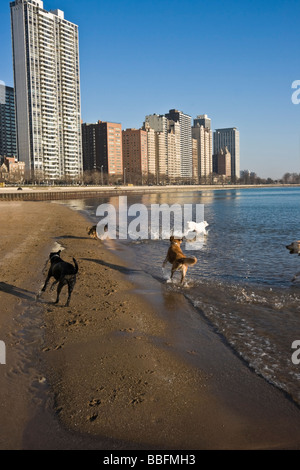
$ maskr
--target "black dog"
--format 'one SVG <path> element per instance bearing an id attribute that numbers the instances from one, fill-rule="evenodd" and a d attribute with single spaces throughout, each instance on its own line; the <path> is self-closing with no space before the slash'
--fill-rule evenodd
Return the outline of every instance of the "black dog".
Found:
<path id="1" fill-rule="evenodd" d="M 55 284 L 58 283 L 56 303 L 60 302 L 59 301 L 59 297 L 62 287 L 67 284 L 68 286 L 68 296 L 66 306 L 69 306 L 71 295 L 76 282 L 76 275 L 78 271 L 78 265 L 75 259 L 73 257 L 74 264 L 75 266 L 69 263 L 62 260 L 60 256 L 61 250 L 57 252 L 50 253 L 49 257 L 51 265 L 44 285 L 41 291 L 45 291 L 48 283 L 51 277 L 55 277 L 55 280 L 51 287 L 51 290 Z"/>

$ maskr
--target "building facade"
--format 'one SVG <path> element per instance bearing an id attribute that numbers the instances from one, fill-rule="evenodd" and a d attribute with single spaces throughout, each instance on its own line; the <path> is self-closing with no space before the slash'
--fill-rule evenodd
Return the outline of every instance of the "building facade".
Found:
<path id="1" fill-rule="evenodd" d="M 25 162 L 26 169 L 32 178 L 38 174 L 46 180 L 54 180 L 64 178 L 73 180 L 82 177 L 82 157 L 79 60 L 78 26 L 66 20 L 63 11 L 59 10 L 45 11 L 41 0 L 16 0 L 10 3 L 11 11 L 11 19 L 14 73 L 17 141 L 18 158 Z"/>
<path id="2" fill-rule="evenodd" d="M 82 144 L 83 166 L 83 171 L 94 171 L 99 170 L 99 163 L 97 160 L 97 156 L 96 137 L 99 125 L 96 123 L 82 123 Z"/>
<path id="3" fill-rule="evenodd" d="M 97 169 L 101 169 L 109 178 L 114 177 L 121 179 L 123 178 L 123 164 L 122 141 L 122 127 L 120 123 L 106 122 L 98 121 L 96 137 L 97 160 Z"/>
<path id="4" fill-rule="evenodd" d="M 157 181 L 157 162 L 156 139 L 156 134 L 155 130 L 151 128 L 149 123 L 148 122 L 144 122 L 143 126 L 143 130 L 146 132 L 147 136 L 147 143 L 148 165 L 148 182 L 151 183 L 156 183 Z"/>
<path id="5" fill-rule="evenodd" d="M 167 170 L 166 172 L 169 182 L 174 182 L 181 178 L 181 142 L 180 137 L 181 135 L 180 130 L 180 126 L 179 122 L 177 122 L 170 120 L 168 123 L 168 140 L 167 163 Z"/>
<path id="6" fill-rule="evenodd" d="M 144 128 L 153 129 L 155 132 L 155 142 L 156 164 L 156 182 L 158 183 L 165 179 L 167 175 L 168 169 L 167 154 L 168 156 L 168 119 L 163 115 L 152 114 L 154 115 L 148 115 L 145 117 Z"/>
<path id="7" fill-rule="evenodd" d="M 192 139 L 192 148 L 193 162 L 193 166 L 192 177 L 193 183 L 198 184 L 199 182 L 199 171 L 198 152 L 198 143 L 197 139 L 193 138 Z"/>
<path id="8" fill-rule="evenodd" d="M 0 156 L 7 157 L 16 157 L 17 155 L 16 135 L 15 112 L 14 89 L 5 85 L 0 83 Z"/>
<path id="9" fill-rule="evenodd" d="M 194 120 L 194 126 L 203 126 L 204 128 L 211 129 L 211 119 L 205 114 L 201 115 L 198 115 Z"/>
<path id="10" fill-rule="evenodd" d="M 141 184 L 147 182 L 148 178 L 148 158 L 147 135 L 147 131 L 140 129 L 127 129 L 122 131 L 123 159 L 124 170 L 126 177 L 126 183 Z"/>
<path id="11" fill-rule="evenodd" d="M 231 155 L 231 177 L 234 179 L 240 178 L 240 141 L 238 128 L 231 128 L 217 129 L 215 130 L 213 135 L 214 151 L 215 156 L 220 152 L 222 148 L 226 147 Z"/>
<path id="12" fill-rule="evenodd" d="M 225 176 L 226 178 L 230 178 L 231 176 L 231 157 L 230 152 L 229 152 L 227 147 L 224 147 L 226 148 L 220 150 L 220 151 L 217 155 L 217 174 Z"/>
<path id="13" fill-rule="evenodd" d="M 180 127 L 180 136 L 181 158 L 181 177 L 185 179 L 192 179 L 192 168 L 193 164 L 192 159 L 192 144 L 191 121 L 191 117 L 184 113 L 175 109 L 171 109 L 165 116 L 170 120 L 179 123 Z"/>
<path id="14" fill-rule="evenodd" d="M 24 181 L 25 173 L 25 163 L 17 161 L 15 157 L 0 157 L 0 181 L 8 181 L 12 183 L 21 183 Z"/>
<path id="15" fill-rule="evenodd" d="M 198 182 L 200 182 L 200 179 L 205 179 L 212 174 L 213 170 L 212 149 L 212 134 L 210 120 L 206 115 L 202 115 L 204 116 L 199 116 L 194 120 L 194 124 L 192 128 L 192 137 L 197 140 L 198 158 Z M 204 127 L 204 124 L 208 126 L 209 127 Z"/>
<path id="16" fill-rule="evenodd" d="M 106 178 L 115 177 L 121 179 L 123 178 L 123 163 L 122 140 L 122 128 L 120 123 L 104 122 L 99 120 L 97 123 L 82 123 L 82 141 L 83 167 L 84 171 L 96 171 L 101 172 L 102 180 L 105 175 L 105 182 L 108 182 Z"/>

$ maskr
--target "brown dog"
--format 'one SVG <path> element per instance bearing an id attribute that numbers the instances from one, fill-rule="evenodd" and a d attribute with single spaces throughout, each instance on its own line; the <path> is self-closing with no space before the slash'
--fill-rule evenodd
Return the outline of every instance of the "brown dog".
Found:
<path id="1" fill-rule="evenodd" d="M 286 246 L 286 247 L 290 252 L 290 254 L 300 254 L 300 240 L 298 241 L 292 242 L 291 244 Z"/>
<path id="2" fill-rule="evenodd" d="M 95 239 L 99 238 L 97 236 L 96 225 L 92 225 L 94 226 L 87 227 L 87 232 L 90 237 Z"/>
<path id="3" fill-rule="evenodd" d="M 170 246 L 168 250 L 166 258 L 163 263 L 163 268 L 167 262 L 172 263 L 171 276 L 171 280 L 176 270 L 181 271 L 182 275 L 181 276 L 181 283 L 183 283 L 188 267 L 193 265 L 197 263 L 197 258 L 193 257 L 186 257 L 183 253 L 180 246 L 182 242 L 182 239 L 175 239 L 173 235 L 170 238 Z"/>
<path id="4" fill-rule="evenodd" d="M 92 225 L 94 226 L 87 227 L 87 232 L 90 237 L 96 239 L 100 238 L 101 240 L 101 237 L 98 237 L 97 230 L 97 225 Z M 107 232 L 108 230 L 108 225 L 107 223 L 104 227 L 104 232 Z"/>

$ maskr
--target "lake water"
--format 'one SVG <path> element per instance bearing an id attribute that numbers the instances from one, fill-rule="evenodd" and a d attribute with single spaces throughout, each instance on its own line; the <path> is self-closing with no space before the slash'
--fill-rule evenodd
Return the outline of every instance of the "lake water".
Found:
<path id="1" fill-rule="evenodd" d="M 166 289 L 180 292 L 190 300 L 199 314 L 207 319 L 215 329 L 255 372 L 290 395 L 295 402 L 300 405 L 300 365 L 292 362 L 292 343 L 300 338 L 300 281 L 291 282 L 295 273 L 300 271 L 300 257 L 289 253 L 285 245 L 300 239 L 300 187 L 290 188 L 233 189 L 181 192 L 128 196 L 128 206 L 141 202 L 150 209 L 151 204 L 204 204 L 204 219 L 210 224 L 201 249 L 186 251 L 183 244 L 182 249 L 188 256 L 193 255 L 198 259 L 197 264 L 188 270 L 185 286 L 179 285 L 180 275 L 176 273 L 173 283 L 169 282 L 170 265 L 163 271 L 162 266 L 169 244 L 167 240 L 153 239 L 120 241 L 132 262 L 158 282 L 164 284 Z M 84 211 L 93 222 L 100 222 L 95 209 L 106 201 L 118 208 L 118 197 L 103 198 L 63 201 L 74 209 Z"/>

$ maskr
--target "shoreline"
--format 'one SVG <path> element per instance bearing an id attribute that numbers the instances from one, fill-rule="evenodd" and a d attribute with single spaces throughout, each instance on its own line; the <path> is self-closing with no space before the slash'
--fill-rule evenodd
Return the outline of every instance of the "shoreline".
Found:
<path id="1" fill-rule="evenodd" d="M 3 274 L 0 285 L 2 303 L 0 337 L 7 344 L 7 364 L 0 366 L 1 377 L 0 392 L 1 397 L 0 418 L 6 430 L 0 437 L 0 449 L 157 449 L 300 449 L 300 410 L 284 394 L 251 371 L 231 350 L 181 294 L 167 292 L 165 286 L 123 260 L 115 246 L 89 238 L 86 233 L 87 218 L 63 205 L 46 202 L 10 202 L 0 203 L 0 215 L 7 224 L 1 224 L 1 265 Z M 63 290 L 60 305 L 53 305 L 54 292 L 46 292 L 38 302 L 35 297 L 45 278 L 45 266 L 49 251 L 56 243 L 63 246 L 62 258 L 69 261 L 75 256 L 79 265 L 79 272 L 69 308 L 62 306 L 65 299 Z"/>
<path id="2" fill-rule="evenodd" d="M 60 200 L 67 199 L 85 198 L 98 196 L 99 197 L 125 195 L 130 194 L 134 195 L 166 192 L 199 191 L 203 192 L 208 191 L 242 189 L 290 188 L 299 187 L 300 185 L 296 184 L 271 184 L 249 185 L 229 184 L 217 185 L 176 185 L 154 186 L 76 186 L 19 186 L 23 189 L 19 191 L 18 187 L 0 187 L 0 201 L 11 201 L 15 200 L 34 201 Z"/>

